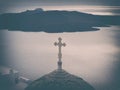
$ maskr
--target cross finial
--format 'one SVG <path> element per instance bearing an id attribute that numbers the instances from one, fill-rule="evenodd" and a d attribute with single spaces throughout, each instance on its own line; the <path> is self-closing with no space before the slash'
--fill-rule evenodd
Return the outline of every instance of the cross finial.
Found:
<path id="1" fill-rule="evenodd" d="M 61 48 L 62 46 L 66 46 L 66 44 L 64 43 L 62 43 L 62 38 L 60 36 L 58 39 L 59 42 L 58 43 L 56 42 L 53 44 L 56 46 L 58 46 L 58 51 L 59 49 L 58 56 L 58 70 L 61 70 L 62 68 L 62 60 L 61 62 L 62 56 Z"/>

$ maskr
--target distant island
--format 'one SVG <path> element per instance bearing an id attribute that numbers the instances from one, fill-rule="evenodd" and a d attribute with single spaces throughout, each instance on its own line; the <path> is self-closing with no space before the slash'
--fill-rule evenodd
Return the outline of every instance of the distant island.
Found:
<path id="1" fill-rule="evenodd" d="M 120 16 L 106 16 L 94 15 L 80 12 L 74 11 L 59 11 L 57 10 L 45 11 L 41 8 L 38 8 L 34 10 L 27 10 L 23 12 L 19 13 L 5 13 L 0 15 L 0 30 L 7 29 L 11 31 L 16 31 L 33 32 L 41 32 L 54 33 L 71 32 L 75 32 L 92 31 L 96 31 L 100 29 L 96 27 L 104 27 L 112 25 L 120 25 Z"/>

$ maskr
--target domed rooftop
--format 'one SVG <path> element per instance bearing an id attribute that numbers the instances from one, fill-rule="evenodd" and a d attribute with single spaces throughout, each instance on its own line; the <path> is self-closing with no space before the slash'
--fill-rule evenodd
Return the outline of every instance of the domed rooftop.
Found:
<path id="1" fill-rule="evenodd" d="M 56 70 L 52 72 L 46 75 L 45 75 L 39 79 L 36 80 L 31 83 L 25 90 L 95 90 L 94 88 L 81 78 L 73 75 L 71 74 L 70 74 L 64 70 Z"/>
<path id="2" fill-rule="evenodd" d="M 71 74 L 62 69 L 62 62 L 61 58 L 62 58 L 61 48 L 62 46 L 66 46 L 66 44 L 64 43 L 62 43 L 62 38 L 58 38 L 59 42 L 58 43 L 56 42 L 55 41 L 54 45 L 59 47 L 58 60 L 58 69 L 50 73 L 45 75 L 38 79 L 32 82 L 25 90 L 95 90 L 94 88 L 81 78 Z"/>

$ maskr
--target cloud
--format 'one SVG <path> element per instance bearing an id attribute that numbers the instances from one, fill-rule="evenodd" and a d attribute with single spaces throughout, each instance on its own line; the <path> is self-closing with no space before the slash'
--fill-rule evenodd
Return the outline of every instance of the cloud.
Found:
<path id="1" fill-rule="evenodd" d="M 19 3 L 23 2 L 32 3 L 36 2 L 43 3 L 66 3 L 70 4 L 74 3 L 78 4 L 76 3 L 81 4 L 85 4 L 88 5 L 86 4 L 96 5 L 94 4 L 101 5 L 99 4 L 103 5 L 101 4 L 106 5 L 112 5 L 117 6 L 115 5 L 120 5 L 120 4 L 119 0 L 10 0 L 12 1 L 7 0 L 3 0 L 0 2 L 5 4 L 6 3 L 10 4 L 8 3 Z"/>
<path id="2" fill-rule="evenodd" d="M 113 6 L 120 6 L 120 4 L 119 0 L 1 0 L 0 3 L 0 12 L 3 13 L 1 12 L 6 12 L 8 10 L 12 7 L 16 7 L 20 5 L 20 6 L 23 5 L 27 4 L 29 6 L 33 5 L 36 6 L 41 5 L 45 6 L 54 5 L 52 6 L 57 5 L 57 6 L 61 5 L 59 6 L 64 5 L 98 5 Z"/>

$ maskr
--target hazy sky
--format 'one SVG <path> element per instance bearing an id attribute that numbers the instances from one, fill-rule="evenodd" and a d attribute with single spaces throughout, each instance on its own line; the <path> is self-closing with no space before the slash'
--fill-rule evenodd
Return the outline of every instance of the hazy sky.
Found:
<path id="1" fill-rule="evenodd" d="M 37 5 L 42 6 L 56 6 L 71 5 L 97 5 L 112 6 L 120 6 L 120 4 L 119 0 L 0 0 L 0 13 L 4 12 L 9 11 L 10 8 L 17 7 L 23 7 L 27 6 L 25 7 L 30 6 L 39 6 Z"/>

